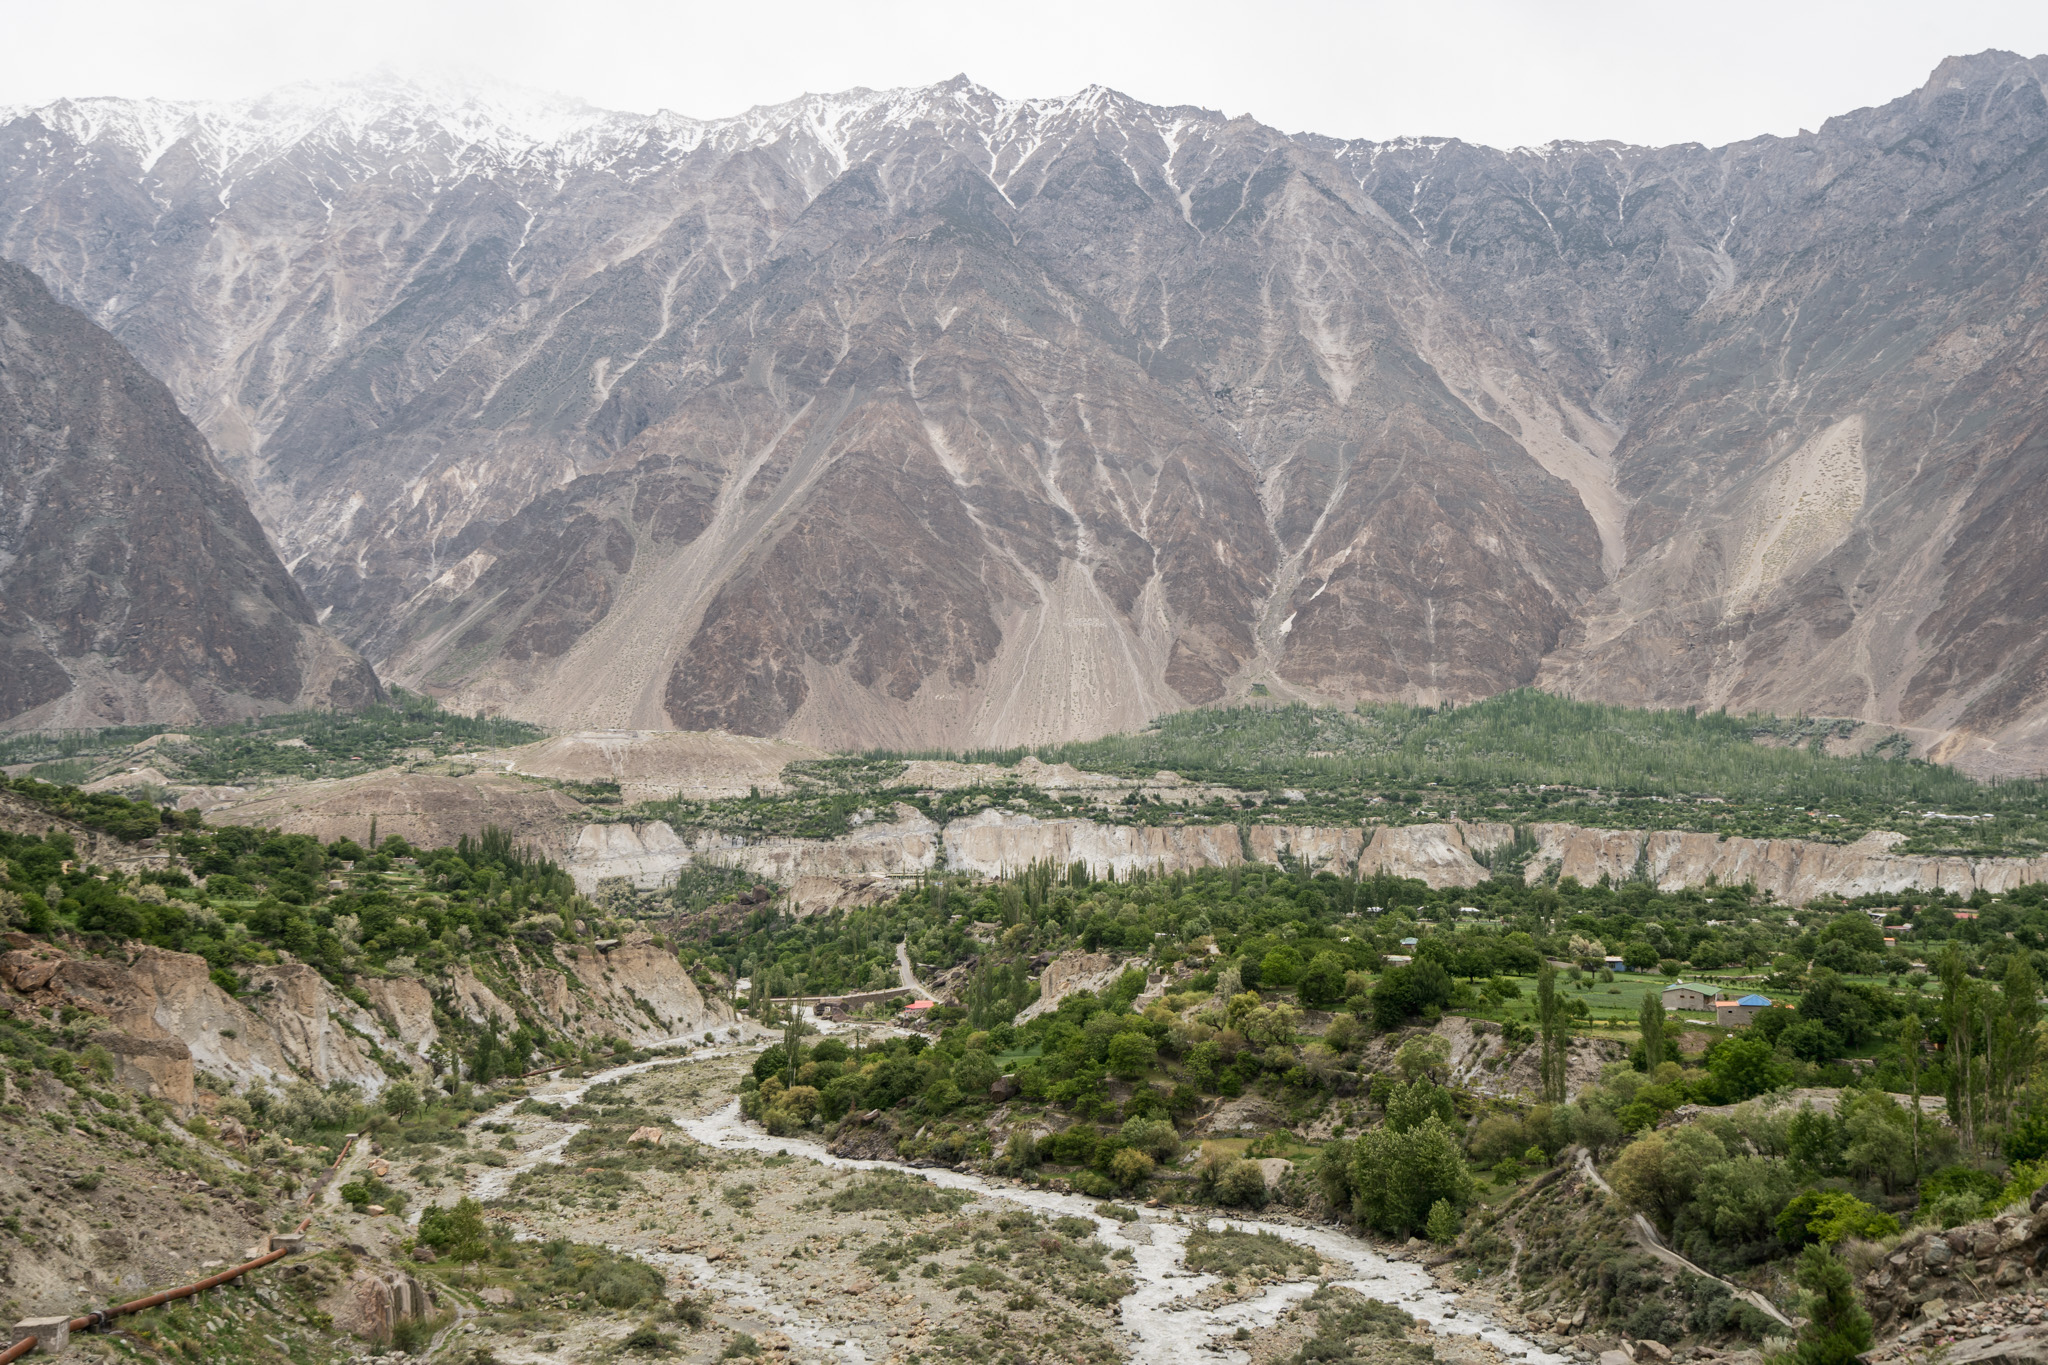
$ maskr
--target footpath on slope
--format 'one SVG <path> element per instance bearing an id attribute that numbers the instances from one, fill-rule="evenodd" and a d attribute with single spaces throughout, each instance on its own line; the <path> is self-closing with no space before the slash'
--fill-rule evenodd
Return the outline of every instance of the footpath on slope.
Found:
<path id="1" fill-rule="evenodd" d="M 899 967 L 899 976 L 903 986 L 917 993 L 919 999 L 936 1001 L 941 999 L 940 994 L 918 979 L 908 955 L 906 941 L 899 940 L 896 945 L 896 954 Z"/>
<path id="2" fill-rule="evenodd" d="M 1793 1328 L 1797 1325 L 1760 1293 L 1734 1284 L 1703 1269 L 1665 1244 L 1654 1227 L 1642 1213 L 1633 1213 L 1631 1217 L 1631 1227 L 1639 1243 L 1655 1257 L 1674 1268 L 1684 1270 L 1721 1285 L 1737 1297 L 1751 1304 L 1788 1328 Z M 1582 1147 L 1576 1149 L 1576 1160 L 1581 1173 L 1602 1192 L 1618 1200 L 1619 1196 L 1598 1172 L 1588 1151 Z"/>

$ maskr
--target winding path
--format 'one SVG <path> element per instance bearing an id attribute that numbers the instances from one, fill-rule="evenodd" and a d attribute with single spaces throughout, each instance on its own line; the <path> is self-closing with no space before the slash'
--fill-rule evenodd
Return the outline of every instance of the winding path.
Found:
<path id="1" fill-rule="evenodd" d="M 908 955 L 906 941 L 899 940 L 896 946 L 896 952 L 901 984 L 906 988 L 918 993 L 919 999 L 934 1000 L 940 999 L 939 995 L 930 987 L 917 978 Z"/>
<path id="2" fill-rule="evenodd" d="M 1733 1295 L 1754 1306 L 1789 1329 L 1797 1325 L 1759 1292 L 1743 1288 L 1706 1271 L 1668 1246 L 1654 1227 L 1642 1213 L 1633 1213 L 1631 1217 L 1631 1227 L 1638 1242 L 1651 1254 L 1674 1268 L 1681 1269 L 1721 1285 Z M 1619 1199 L 1614 1190 L 1597 1171 L 1587 1149 L 1576 1148 L 1578 1168 L 1588 1180 L 1607 1195 Z"/>

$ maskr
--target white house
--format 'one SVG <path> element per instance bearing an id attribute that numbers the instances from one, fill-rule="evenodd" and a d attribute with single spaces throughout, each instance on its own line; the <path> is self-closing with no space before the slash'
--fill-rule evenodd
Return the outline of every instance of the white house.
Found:
<path id="1" fill-rule="evenodd" d="M 1704 1011 L 1713 1008 L 1713 997 L 1700 987 L 1686 984 L 1681 981 L 1669 985 L 1662 991 L 1661 998 L 1664 1008 L 1668 1010 L 1683 1010 Z"/>

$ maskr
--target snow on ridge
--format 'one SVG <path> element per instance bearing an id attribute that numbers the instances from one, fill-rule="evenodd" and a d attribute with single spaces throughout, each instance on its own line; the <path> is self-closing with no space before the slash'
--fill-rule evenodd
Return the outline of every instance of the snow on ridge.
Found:
<path id="1" fill-rule="evenodd" d="M 425 80 L 383 71 L 354 80 L 290 84 L 247 99 L 214 102 L 96 97 L 15 110 L 84 144 L 118 147 L 134 155 L 146 173 L 173 147 L 190 138 L 200 163 L 229 180 L 310 144 L 342 152 L 350 161 L 424 155 L 461 166 L 514 165 L 537 161 L 563 166 L 597 166 L 651 148 L 668 157 L 684 157 L 706 146 L 723 153 L 783 145 L 801 161 L 836 174 L 920 125 L 1015 165 L 1048 140 L 1105 123 L 1162 137 L 1170 129 L 1226 121 L 1215 111 L 1152 107 L 1102 85 L 1063 96 L 1013 101 L 961 75 L 930 86 L 817 93 L 715 119 L 698 119 L 665 109 L 650 115 L 599 108 L 581 100 L 473 76 Z"/>

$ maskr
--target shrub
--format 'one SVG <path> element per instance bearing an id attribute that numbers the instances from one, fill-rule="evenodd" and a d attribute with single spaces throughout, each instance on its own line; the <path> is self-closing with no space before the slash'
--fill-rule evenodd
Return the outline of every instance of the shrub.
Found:
<path id="1" fill-rule="evenodd" d="M 1128 1188 L 1135 1186 L 1150 1178 L 1155 1169 L 1155 1162 L 1149 1154 L 1136 1148 L 1126 1147 L 1117 1151 L 1111 1159 L 1110 1175 L 1122 1186 Z"/>
<path id="2" fill-rule="evenodd" d="M 1180 1156 L 1181 1146 L 1179 1135 L 1171 1123 L 1160 1119 L 1135 1118 L 1126 1121 L 1118 1133 L 1127 1144 L 1146 1153 L 1157 1163 L 1167 1163 L 1175 1160 Z"/>
<path id="3" fill-rule="evenodd" d="M 2003 1141 L 2003 1152 L 2009 1162 L 2017 1163 L 2038 1161 L 2048 1154 L 2048 1110 L 2027 1115 L 2017 1120 L 2007 1132 Z"/>
<path id="4" fill-rule="evenodd" d="M 1992 1173 L 1958 1165 L 1940 1170 L 1922 1180 L 1919 1187 L 1919 1218 L 1923 1221 L 1938 1221 L 1937 1214 L 1945 1211 L 1953 1220 L 1940 1223 L 1945 1227 L 1976 1219 L 1986 1201 L 1996 1199 L 2002 1190 L 2002 1183 Z"/>
<path id="5" fill-rule="evenodd" d="M 1447 1199 L 1438 1199 L 1431 1207 L 1425 1226 L 1426 1235 L 1430 1241 L 1440 1244 L 1449 1244 L 1455 1240 L 1462 1228 L 1462 1217 L 1458 1209 Z"/>
<path id="6" fill-rule="evenodd" d="M 837 1212 L 857 1212 L 877 1210 L 894 1210 L 909 1219 L 936 1212 L 951 1212 L 971 1201 L 971 1196 L 963 1192 L 941 1189 L 922 1179 L 888 1171 L 874 1171 L 863 1179 L 835 1192 L 829 1200 L 830 1207 Z"/>
<path id="7" fill-rule="evenodd" d="M 1799 1247 L 1817 1243 L 1831 1247 L 1850 1237 L 1873 1239 L 1895 1235 L 1899 1230 L 1897 1220 L 1843 1191 L 1815 1190 L 1798 1194 L 1785 1207 L 1776 1221 L 1777 1236 L 1788 1246 Z"/>
<path id="8" fill-rule="evenodd" d="M 418 1240 L 446 1258 L 459 1261 L 479 1261 L 486 1253 L 486 1231 L 480 1204 L 473 1198 L 463 1197 L 453 1207 L 429 1208 L 421 1217 L 417 1233 Z"/>
<path id="9" fill-rule="evenodd" d="M 1315 1251 L 1265 1231 L 1250 1233 L 1232 1230 L 1214 1231 L 1198 1227 L 1186 1238 L 1185 1263 L 1190 1270 L 1232 1277 L 1261 1270 L 1284 1276 L 1296 1270 L 1312 1274 L 1320 1268 L 1320 1257 Z"/>
<path id="10" fill-rule="evenodd" d="M 665 1277 L 652 1266 L 602 1248 L 556 1240 L 542 1246 L 543 1263 L 549 1286 L 557 1292 L 583 1293 L 605 1308 L 630 1309 L 644 1303 L 661 1303 Z"/>
<path id="11" fill-rule="evenodd" d="M 1267 1189 L 1263 1171 L 1257 1164 L 1240 1158 L 1224 1164 L 1216 1174 L 1215 1191 L 1218 1202 L 1228 1206 L 1260 1207 L 1266 1202 Z"/>
<path id="12" fill-rule="evenodd" d="M 621 1349 L 639 1353 L 663 1353 L 673 1349 L 677 1341 L 673 1336 L 661 1332 L 656 1323 L 650 1320 L 639 1325 L 621 1341 Z"/>

